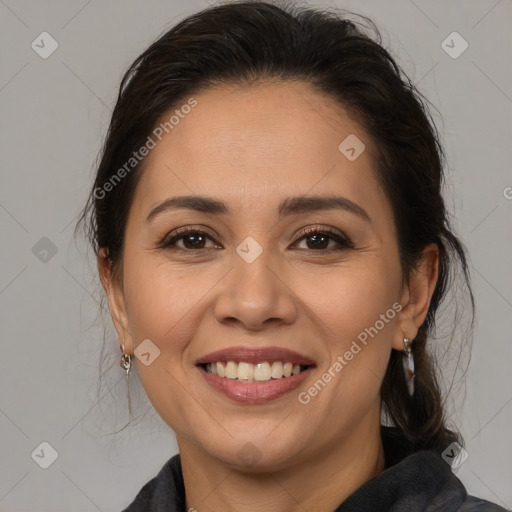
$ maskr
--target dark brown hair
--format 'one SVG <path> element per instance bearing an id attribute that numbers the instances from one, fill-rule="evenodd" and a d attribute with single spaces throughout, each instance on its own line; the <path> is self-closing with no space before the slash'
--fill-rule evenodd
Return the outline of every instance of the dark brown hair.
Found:
<path id="1" fill-rule="evenodd" d="M 320 92 L 335 99 L 371 136 L 376 149 L 375 168 L 380 182 L 392 206 L 397 233 L 403 277 L 405 283 L 426 245 L 433 242 L 440 247 L 439 277 L 426 319 L 412 343 L 416 372 L 416 392 L 412 399 L 407 394 L 401 362 L 401 352 L 393 349 L 381 391 L 383 409 L 391 423 L 400 428 L 416 447 L 441 451 L 453 440 L 463 444 L 461 436 L 447 427 L 435 362 L 427 343 L 435 327 L 435 316 L 447 292 L 458 264 L 470 299 L 472 327 L 474 305 L 464 247 L 452 230 L 442 195 L 444 156 L 438 134 L 425 100 L 381 43 L 381 35 L 371 21 L 362 16 L 350 15 L 353 19 L 335 12 L 299 6 L 295 3 L 248 1 L 222 4 L 206 9 L 183 20 L 147 48 L 134 62 L 123 77 L 91 193 L 77 226 L 83 224 L 96 255 L 102 246 L 107 249 L 114 273 L 121 268 L 124 236 L 127 217 L 144 161 L 137 165 L 105 193 L 103 187 L 147 140 L 162 116 L 193 95 L 211 86 L 222 84 L 244 85 L 266 80 L 299 81 L 311 84 Z"/>

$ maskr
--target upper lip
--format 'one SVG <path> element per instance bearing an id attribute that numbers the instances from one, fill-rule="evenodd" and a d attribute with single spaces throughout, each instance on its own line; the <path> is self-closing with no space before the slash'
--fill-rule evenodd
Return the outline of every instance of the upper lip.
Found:
<path id="1" fill-rule="evenodd" d="M 280 361 L 307 366 L 316 364 L 313 360 L 297 352 L 287 349 L 273 346 L 269 347 L 252 348 L 252 347 L 237 346 L 212 352 L 198 359 L 195 365 L 201 365 L 209 363 L 233 361 L 238 362 L 245 362 L 255 364 L 263 362 L 271 362 Z"/>

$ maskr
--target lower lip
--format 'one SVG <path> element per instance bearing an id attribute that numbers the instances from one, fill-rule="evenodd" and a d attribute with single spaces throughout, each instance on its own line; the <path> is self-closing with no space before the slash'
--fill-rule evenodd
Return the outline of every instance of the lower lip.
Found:
<path id="1" fill-rule="evenodd" d="M 215 390 L 221 393 L 227 397 L 238 402 L 251 403 L 265 403 L 276 399 L 297 388 L 309 375 L 314 367 L 309 367 L 298 375 L 276 379 L 271 379 L 270 381 L 245 383 L 212 374 L 208 372 L 202 367 L 197 367 L 209 385 Z"/>

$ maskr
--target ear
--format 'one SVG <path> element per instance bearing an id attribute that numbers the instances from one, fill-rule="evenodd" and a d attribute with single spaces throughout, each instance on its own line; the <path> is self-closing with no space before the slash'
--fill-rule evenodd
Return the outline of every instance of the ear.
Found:
<path id="1" fill-rule="evenodd" d="M 406 337 L 413 340 L 416 336 L 427 315 L 431 300 L 438 278 L 439 256 L 440 255 L 438 244 L 432 243 L 426 246 L 422 253 L 421 258 L 416 267 L 412 270 L 408 284 L 404 288 L 400 301 L 402 309 L 397 316 L 397 328 L 393 340 L 392 347 L 397 350 L 404 350 L 403 338 Z"/>
<path id="2" fill-rule="evenodd" d="M 109 257 L 106 248 L 101 248 L 98 252 L 98 270 L 101 282 L 107 296 L 110 311 L 113 322 L 119 338 L 119 347 L 124 339 L 125 344 L 125 352 L 129 354 L 133 353 L 133 344 L 129 328 L 128 317 L 126 313 L 124 298 L 124 293 L 122 283 L 116 277 L 112 271 L 112 263 Z"/>

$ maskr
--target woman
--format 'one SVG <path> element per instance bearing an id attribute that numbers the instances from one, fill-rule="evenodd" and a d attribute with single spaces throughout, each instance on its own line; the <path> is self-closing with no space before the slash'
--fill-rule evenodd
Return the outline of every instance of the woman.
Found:
<path id="1" fill-rule="evenodd" d="M 443 152 L 425 104 L 376 37 L 342 17 L 314 10 L 257 1 L 216 6 L 187 18 L 156 41 L 134 63 L 123 78 L 93 189 L 81 221 L 88 219 L 99 271 L 122 352 L 121 364 L 128 373 L 135 363 L 148 399 L 176 435 L 179 451 L 141 491 L 125 511 L 374 511 L 497 511 L 505 509 L 469 495 L 450 467 L 464 455 L 461 436 L 447 428 L 438 384 L 428 347 L 436 313 L 457 264 L 462 268 L 472 304 L 464 248 L 451 230 L 441 193 Z"/>

